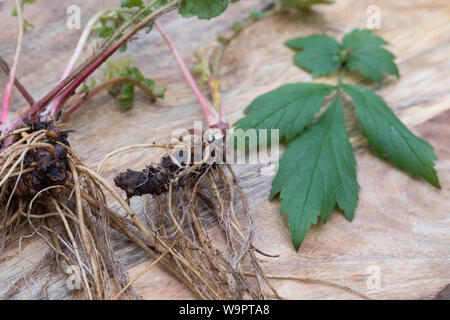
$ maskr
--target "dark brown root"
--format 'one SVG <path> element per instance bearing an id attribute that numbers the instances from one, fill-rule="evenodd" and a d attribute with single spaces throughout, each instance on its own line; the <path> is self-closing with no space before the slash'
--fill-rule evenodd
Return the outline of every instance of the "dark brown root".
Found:
<path id="1" fill-rule="evenodd" d="M 70 147 L 67 137 L 67 132 L 61 130 L 51 121 L 38 121 L 30 124 L 31 132 L 45 130 L 48 142 L 54 148 L 42 148 L 32 149 L 24 155 L 24 169 L 34 169 L 29 173 L 23 174 L 17 186 L 15 193 L 19 198 L 32 198 L 40 191 L 49 187 L 57 185 L 64 185 L 68 177 L 67 159 L 67 151 L 66 147 Z"/>
<path id="2" fill-rule="evenodd" d="M 16 142 L 4 150 L 0 159 L 0 250 L 15 244 L 20 236 L 31 229 L 32 233 L 39 236 L 47 243 L 54 255 L 54 259 L 46 259 L 47 268 L 54 267 L 67 277 L 74 276 L 75 288 L 81 297 L 88 299 L 106 299 L 111 297 L 114 281 L 117 288 L 122 289 L 129 281 L 127 276 L 114 256 L 109 241 L 108 234 L 110 223 L 103 193 L 96 182 L 87 175 L 75 169 L 83 164 L 68 144 L 66 133 L 50 122 L 39 122 L 29 126 L 27 130 L 20 130 L 20 136 Z M 8 290 L 8 297 L 12 297 L 23 283 L 19 281 Z M 129 297 L 138 298 L 131 288 L 125 292 Z M 83 199 L 81 193 L 88 196 L 94 201 L 90 202 Z"/>

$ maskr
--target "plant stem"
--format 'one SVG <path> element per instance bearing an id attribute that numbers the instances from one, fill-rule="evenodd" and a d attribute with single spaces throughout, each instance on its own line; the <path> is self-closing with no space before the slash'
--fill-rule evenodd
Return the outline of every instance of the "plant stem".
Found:
<path id="1" fill-rule="evenodd" d="M 345 68 L 341 68 L 339 72 L 338 85 L 338 90 L 341 90 L 343 82 L 343 77 L 345 73 Z"/>
<path id="2" fill-rule="evenodd" d="M 81 99 L 81 100 L 75 103 L 71 106 L 67 108 L 67 111 L 63 113 L 62 120 L 64 121 L 75 111 L 85 104 L 90 99 L 103 91 L 115 86 L 116 85 L 124 83 L 131 83 L 135 85 L 147 94 L 153 102 L 156 101 L 156 97 L 154 93 L 147 87 L 139 81 L 133 78 L 121 77 L 122 78 L 117 78 L 109 80 L 100 84 L 96 86 L 85 95 Z"/>
<path id="3" fill-rule="evenodd" d="M 105 15 L 111 12 L 116 12 L 122 10 L 118 8 L 110 8 L 98 12 L 89 20 L 80 37 L 74 52 L 60 79 L 60 82 L 67 78 L 73 70 L 77 63 L 83 49 L 93 29 L 100 18 Z M 56 115 L 56 106 L 61 103 L 60 98 L 56 98 L 58 99 L 53 100 L 42 114 L 43 116 L 48 115 Z"/>
<path id="4" fill-rule="evenodd" d="M 191 74 L 179 52 L 170 38 L 159 23 L 156 20 L 154 24 L 166 42 L 174 57 L 181 71 L 189 84 L 202 108 L 206 118 L 209 127 L 213 127 L 219 123 L 218 117 L 215 113 L 206 99 L 201 92 Z"/>
<path id="5" fill-rule="evenodd" d="M 175 8 L 178 4 L 180 0 L 173 0 L 141 20 L 129 31 L 125 34 L 121 36 L 119 40 L 110 47 L 103 51 L 92 56 L 84 63 L 78 67 L 66 78 L 61 82 L 43 98 L 39 101 L 19 119 L 6 129 L 2 134 L 5 134 L 17 128 L 22 123 L 23 119 L 35 114 L 49 103 L 56 95 L 62 95 L 61 103 L 58 107 L 58 110 L 65 101 L 84 80 L 91 74 L 125 42 L 135 35 L 138 31 L 146 26 L 161 15 Z"/>
<path id="6" fill-rule="evenodd" d="M 14 85 L 22 95 L 29 104 L 31 106 L 35 103 L 34 100 L 27 90 L 26 90 L 17 78 L 15 78 L 14 81 Z M 8 65 L 1 56 L 0 58 L 0 69 L 7 75 L 5 76 L 9 76 L 10 72 L 10 69 Z"/>
<path id="7" fill-rule="evenodd" d="M 7 126 L 9 108 L 10 104 L 12 88 L 13 88 L 16 73 L 20 56 L 23 41 L 24 27 L 24 23 L 21 4 L 19 0 L 15 0 L 18 22 L 18 35 L 17 39 L 15 52 L 12 65 L 11 70 L 9 74 L 8 81 L 5 90 L 2 108 L 0 119 L 0 123 L 4 126 Z"/>

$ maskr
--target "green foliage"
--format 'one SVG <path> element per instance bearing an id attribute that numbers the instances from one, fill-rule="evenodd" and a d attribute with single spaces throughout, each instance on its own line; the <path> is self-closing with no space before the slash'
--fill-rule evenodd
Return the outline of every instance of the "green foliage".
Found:
<path id="1" fill-rule="evenodd" d="M 94 45 L 101 40 L 110 37 L 119 27 L 121 25 L 126 21 L 130 19 L 133 13 L 132 11 L 124 10 L 118 11 L 112 11 L 100 17 L 99 22 L 93 27 L 92 34 L 98 36 L 98 40 L 94 39 L 93 42 Z M 122 51 L 120 52 L 126 51 L 127 47 L 127 43 L 125 42 L 118 51 Z"/>
<path id="2" fill-rule="evenodd" d="M 141 7 L 143 6 L 143 1 L 141 0 L 121 0 L 121 2 L 120 4 L 122 8 L 126 8 Z"/>
<path id="3" fill-rule="evenodd" d="M 188 18 L 196 16 L 200 19 L 210 19 L 220 15 L 227 9 L 229 2 L 237 2 L 240 0 L 183 0 L 179 8 L 179 12 L 183 17 Z"/>
<path id="4" fill-rule="evenodd" d="M 92 78 L 89 86 L 85 84 L 83 90 L 87 92 L 96 86 L 103 82 L 119 78 L 127 78 L 136 80 L 151 91 L 155 98 L 164 99 L 166 87 L 164 87 L 157 89 L 154 81 L 145 77 L 137 67 L 133 67 L 132 65 L 135 61 L 133 58 L 125 57 L 117 61 L 109 60 L 106 61 L 106 68 L 105 68 L 102 81 Z M 118 100 L 119 104 L 123 109 L 128 110 L 134 106 L 135 98 L 135 84 L 131 83 L 122 83 L 108 89 L 108 93 Z"/>
<path id="5" fill-rule="evenodd" d="M 356 107 L 356 115 L 363 133 L 367 137 L 370 146 L 379 156 L 387 158 L 400 168 L 415 176 L 421 177 L 435 187 L 439 187 L 439 181 L 433 164 L 437 158 L 431 146 L 408 130 L 380 97 L 368 89 L 353 85 L 342 84 L 342 74 L 346 71 L 359 71 L 365 79 L 381 82 L 382 72 L 398 76 L 398 70 L 394 62 L 394 56 L 382 47 L 386 42 L 369 31 L 356 29 L 345 36 L 341 45 L 326 35 L 314 35 L 290 40 L 285 44 L 296 51 L 295 64 L 312 73 L 314 77 L 331 74 L 340 69 L 340 80 L 335 87 L 322 84 L 304 83 L 288 84 L 256 98 L 245 110 L 247 116 L 235 123 L 235 127 L 245 129 L 280 129 L 280 138 L 289 144 L 279 163 L 279 170 L 273 184 L 270 198 L 279 195 L 281 200 L 281 214 L 288 214 L 288 218 L 294 246 L 298 249 L 311 225 L 317 224 L 319 217 L 325 223 L 336 205 L 343 211 L 348 220 L 352 220 L 358 197 L 358 186 L 355 170 L 355 161 L 346 131 L 340 96 L 343 92 L 349 95 Z M 331 104 L 317 122 L 312 122 L 325 100 L 335 90 L 336 96 Z"/>
<path id="6" fill-rule="evenodd" d="M 99 33 L 99 37 L 102 38 L 106 38 L 110 36 L 114 33 L 114 29 L 113 28 L 108 26 L 109 27 L 104 27 Z"/>
<path id="7" fill-rule="evenodd" d="M 300 9 L 309 7 L 316 4 L 331 4 L 335 2 L 331 0 L 281 0 L 281 4 L 283 8 L 300 8 Z"/>

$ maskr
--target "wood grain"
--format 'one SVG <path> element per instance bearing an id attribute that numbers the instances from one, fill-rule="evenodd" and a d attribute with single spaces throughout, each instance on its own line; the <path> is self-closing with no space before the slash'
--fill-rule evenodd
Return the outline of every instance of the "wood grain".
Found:
<path id="1" fill-rule="evenodd" d="M 261 257 L 268 273 L 300 275 L 337 281 L 380 299 L 427 299 L 435 297 L 450 281 L 450 151 L 449 147 L 450 135 L 450 91 L 449 87 L 450 63 L 447 57 L 450 49 L 450 3 L 446 1 L 411 0 L 407 2 L 377 1 L 381 9 L 382 28 L 374 32 L 390 42 L 389 48 L 397 57 L 401 79 L 386 77 L 381 85 L 367 84 L 381 95 L 408 127 L 432 143 L 438 156 L 437 168 L 443 189 L 434 189 L 422 181 L 414 179 L 369 152 L 355 127 L 351 129 L 352 141 L 357 150 L 358 180 L 361 186 L 360 199 L 354 221 L 349 224 L 339 212 L 332 214 L 327 224 L 312 228 L 298 253 L 291 246 L 286 219 L 279 216 L 279 203 L 266 201 L 273 177 L 260 175 L 260 166 L 245 165 L 237 168 L 242 185 L 249 198 L 257 224 L 256 245 L 268 253 L 281 255 L 276 259 Z M 113 149 L 135 143 L 162 142 L 175 128 L 191 128 L 194 120 L 202 120 L 201 109 L 179 72 L 163 41 L 155 31 L 148 35 L 140 34 L 129 46 L 127 54 L 136 58 L 136 63 L 146 76 L 155 79 L 158 85 L 168 85 L 166 100 L 153 104 L 139 92 L 135 109 L 125 112 L 106 95 L 97 96 L 71 117 L 71 143 L 88 165 L 93 167 Z M 242 110 L 257 96 L 285 83 L 312 80 L 308 74 L 292 65 L 292 52 L 282 45 L 287 39 L 314 33 L 325 33 L 338 38 L 354 28 L 365 28 L 368 15 L 365 9 L 374 2 L 366 0 L 338 0 L 333 6 L 317 6 L 311 11 L 272 17 L 243 31 L 227 50 L 222 70 L 223 100 L 231 123 L 242 117 Z M 27 32 L 18 77 L 37 100 L 54 86 L 71 54 L 81 30 L 68 30 L 65 25 L 66 7 L 71 4 L 79 5 L 82 11 L 82 22 L 86 23 L 89 17 L 101 8 L 117 5 L 117 1 L 67 0 L 39 2 L 25 7 L 25 17 L 37 26 Z M 214 47 L 216 37 L 227 32 L 231 23 L 245 18 L 251 10 L 264 7 L 269 1 L 248 0 L 234 5 L 222 16 L 212 21 L 184 20 L 171 13 L 160 20 L 172 37 L 191 67 L 195 64 L 194 51 L 202 47 Z M 47 248 L 38 238 L 32 237 L 24 242 L 21 253 L 11 251 L 3 253 L 0 259 L 0 298 L 10 285 L 43 257 Z M 155 267 L 136 283 L 137 291 L 147 299 L 168 299 L 195 298 L 188 290 L 159 267 Z M 352 294 L 329 286 L 288 280 L 273 280 L 282 297 L 296 299 L 358 298 Z M 115 236 L 114 247 L 117 255 L 128 269 L 131 277 L 151 263 L 146 255 L 120 236 Z M 15 19 L 10 16 L 11 2 L 0 3 L 0 55 L 8 61 L 12 58 L 16 33 Z M 111 179 L 115 173 L 129 167 L 136 169 L 144 167 L 157 154 L 147 151 L 136 151 L 116 157 L 105 166 L 105 177 Z M 42 298 L 40 288 L 49 276 L 43 273 L 27 280 L 26 286 L 14 297 L 19 299 Z M 49 299 L 70 298 L 73 293 L 66 288 L 64 277 L 54 273 L 49 282 Z M 381 271 L 381 286 L 378 291 L 367 288 L 367 269 L 371 265 Z M 27 103 L 15 91 L 12 102 L 15 110 Z M 133 200 L 133 206 L 140 213 L 142 206 L 141 199 Z M 317 81 L 335 83 L 334 76 Z M 0 76 L 0 88 L 4 87 L 7 78 Z M 355 78 L 347 77 L 345 81 L 354 82 Z"/>

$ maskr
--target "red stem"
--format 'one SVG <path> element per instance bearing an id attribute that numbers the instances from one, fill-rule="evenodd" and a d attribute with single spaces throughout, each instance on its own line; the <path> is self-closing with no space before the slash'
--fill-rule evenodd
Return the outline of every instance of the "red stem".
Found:
<path id="1" fill-rule="evenodd" d="M 23 120 L 31 115 L 35 114 L 37 112 L 55 97 L 61 91 L 60 95 L 58 97 L 59 104 L 57 108 L 53 109 L 56 114 L 67 99 L 84 80 L 88 77 L 105 61 L 116 51 L 119 49 L 123 42 L 127 40 L 124 36 L 115 43 L 104 52 L 91 64 L 83 71 L 78 78 L 77 78 L 64 89 L 63 89 L 72 79 L 69 77 L 67 77 L 62 81 L 51 91 L 42 99 L 33 106 L 24 116 L 19 119 L 9 127 L 7 129 L 4 133 L 5 134 L 13 130 L 20 125 Z"/>
<path id="2" fill-rule="evenodd" d="M 58 100 L 58 104 L 52 111 L 52 116 L 56 115 L 65 102 L 73 93 L 80 84 L 82 83 L 104 62 L 122 45 L 121 41 L 118 41 L 110 47 L 96 60 L 74 81 L 59 95 Z"/>
<path id="3" fill-rule="evenodd" d="M 19 119 L 6 129 L 2 134 L 6 134 L 19 126 L 23 120 L 31 115 L 33 115 L 49 103 L 56 96 L 60 95 L 62 102 L 55 108 L 57 113 L 65 101 L 84 80 L 91 74 L 125 42 L 150 23 L 160 15 L 173 9 L 176 7 L 177 1 L 173 0 L 163 7 L 154 12 L 140 21 L 133 27 L 131 31 L 126 33 L 115 43 L 98 56 L 90 58 L 84 64 L 80 66 L 61 82 L 43 98 L 39 101 L 27 112 Z"/>
<path id="4" fill-rule="evenodd" d="M 170 49 L 181 71 L 189 84 L 201 106 L 205 115 L 209 127 L 215 126 L 220 122 L 217 115 L 213 114 L 212 110 L 208 102 L 201 92 L 191 74 L 179 52 L 170 38 L 159 23 L 158 21 L 155 21 L 154 24 L 166 42 Z"/>

